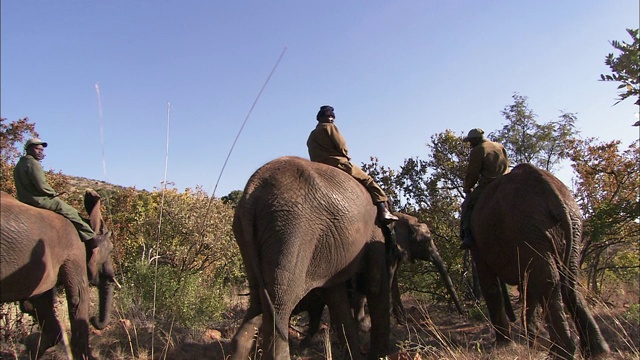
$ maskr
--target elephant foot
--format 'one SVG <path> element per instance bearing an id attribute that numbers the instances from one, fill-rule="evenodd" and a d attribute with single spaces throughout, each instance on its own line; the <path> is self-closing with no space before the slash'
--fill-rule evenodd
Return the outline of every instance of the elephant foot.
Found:
<path id="1" fill-rule="evenodd" d="M 367 331 L 368 333 L 371 328 L 371 322 L 369 317 L 364 317 L 364 318 L 359 320 L 359 330 L 366 333 Z"/>
<path id="2" fill-rule="evenodd" d="M 56 339 L 52 340 L 47 338 L 44 334 L 37 332 L 31 334 L 25 339 L 25 343 L 26 349 L 30 359 L 36 359 L 40 357 L 50 348 L 54 346 L 58 343 L 60 339 Z"/>
<path id="3" fill-rule="evenodd" d="M 508 348 L 514 346 L 515 346 L 515 342 L 511 339 L 506 337 L 500 336 L 501 337 L 497 337 L 496 340 L 495 344 L 496 348 Z"/>

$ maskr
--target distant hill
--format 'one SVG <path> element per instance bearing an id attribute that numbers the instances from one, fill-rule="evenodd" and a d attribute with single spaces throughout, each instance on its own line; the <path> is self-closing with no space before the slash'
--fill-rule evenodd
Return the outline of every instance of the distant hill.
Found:
<path id="1" fill-rule="evenodd" d="M 83 177 L 74 176 L 62 174 L 66 181 L 70 189 L 68 191 L 75 193 L 76 192 L 84 192 L 86 188 L 91 188 L 96 190 L 103 189 L 109 191 L 122 190 L 128 187 L 126 187 L 109 183 L 105 181 L 100 180 L 90 179 Z"/>

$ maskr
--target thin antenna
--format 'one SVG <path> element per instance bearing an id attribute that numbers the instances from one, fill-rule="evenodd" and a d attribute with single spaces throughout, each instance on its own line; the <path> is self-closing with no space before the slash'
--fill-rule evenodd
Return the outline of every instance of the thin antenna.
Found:
<path id="1" fill-rule="evenodd" d="M 105 181 L 108 181 L 106 170 L 105 152 L 104 147 L 104 139 L 103 122 L 102 109 L 101 100 L 101 96 L 100 92 L 99 85 L 97 82 L 95 85 L 98 101 L 99 114 L 100 126 L 100 133 L 102 152 L 102 158 L 103 176 Z"/>
<path id="2" fill-rule="evenodd" d="M 226 158 L 215 185 L 210 199 L 213 199 L 222 175 L 232 152 L 239 137 L 253 110 L 258 101 L 276 69 L 277 68 L 287 49 L 286 45 L 281 54 L 262 87 L 259 92 L 243 122 L 243 123 L 235 138 L 233 143 Z"/>
<path id="3" fill-rule="evenodd" d="M 157 296 L 157 282 L 158 264 L 161 229 L 163 214 L 163 206 L 165 198 L 165 192 L 167 185 L 168 162 L 169 156 L 169 140 L 170 118 L 170 114 L 171 106 L 169 101 L 167 104 L 167 121 L 166 146 L 165 167 L 160 206 L 158 228 L 158 232 L 156 242 L 156 255 L 154 256 L 155 266 L 154 277 L 153 300 L 152 321 L 151 358 L 153 359 L 154 352 L 155 328 L 156 296 Z"/>

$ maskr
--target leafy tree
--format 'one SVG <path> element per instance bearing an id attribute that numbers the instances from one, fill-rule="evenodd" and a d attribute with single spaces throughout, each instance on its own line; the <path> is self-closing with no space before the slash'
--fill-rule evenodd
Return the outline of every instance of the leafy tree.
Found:
<path id="1" fill-rule="evenodd" d="M 15 188 L 12 176 L 14 165 L 23 152 L 23 145 L 28 138 L 39 136 L 35 129 L 35 124 L 29 122 L 28 118 L 19 119 L 8 123 L 6 118 L 0 118 L 0 190 L 4 191 L 10 194 L 15 194 Z"/>
<path id="2" fill-rule="evenodd" d="M 402 202 L 401 195 L 394 186 L 393 182 L 394 176 L 394 171 L 387 167 L 380 165 L 378 157 L 370 157 L 370 163 L 362 163 L 361 167 L 364 172 L 370 175 L 379 186 L 383 189 L 393 205 L 394 209 L 398 209 Z"/>
<path id="3" fill-rule="evenodd" d="M 431 150 L 425 161 L 417 157 L 406 159 L 398 171 L 386 168 L 377 163 L 377 159 L 371 158 L 372 162 L 363 166 L 389 193 L 394 194 L 402 201 L 397 204 L 400 210 L 416 216 L 428 225 L 443 259 L 449 268 L 452 278 L 462 280 L 458 285 L 459 289 L 471 289 L 471 284 L 467 285 L 467 269 L 459 250 L 460 220 L 460 206 L 464 198 L 463 183 L 467 167 L 470 148 L 462 142 L 463 134 L 457 134 L 450 130 L 432 135 L 427 147 Z M 502 143 L 508 151 L 512 164 L 528 162 L 549 170 L 569 156 L 568 148 L 574 143 L 577 132 L 575 128 L 576 115 L 563 112 L 557 120 L 542 124 L 537 121 L 536 116 L 527 104 L 527 98 L 518 94 L 513 94 L 514 103 L 503 110 L 506 122 L 502 129 L 490 134 L 489 138 Z M 404 289 L 430 289 L 434 291 L 441 286 L 439 276 L 434 273 L 430 264 L 418 263 L 402 269 L 400 277 Z"/>
<path id="4" fill-rule="evenodd" d="M 617 89 L 624 89 L 624 92 L 620 93 L 618 100 L 614 105 L 630 97 L 638 97 L 634 104 L 640 105 L 640 40 L 639 29 L 626 29 L 627 33 L 631 36 L 633 43 L 627 43 L 614 40 L 610 42 L 613 47 L 620 52 L 616 57 L 612 52 L 608 54 L 605 59 L 605 64 L 610 67 L 611 73 L 606 75 L 600 74 L 600 81 L 612 81 L 621 83 Z"/>
<path id="5" fill-rule="evenodd" d="M 14 164 L 21 155 L 23 151 L 23 146 L 27 139 L 31 137 L 37 137 L 39 136 L 35 129 L 35 124 L 30 122 L 28 117 L 7 123 L 6 124 L 7 118 L 0 118 L 0 160 L 4 164 Z"/>
<path id="6" fill-rule="evenodd" d="M 469 151 L 468 147 L 463 145 L 461 136 L 455 135 L 452 131 L 448 130 L 432 136 L 431 143 L 426 145 L 432 149 L 432 156 L 427 161 L 416 158 L 407 158 L 398 171 L 383 167 L 373 157 L 371 164 L 364 164 L 363 168 L 388 192 L 398 197 L 399 201 L 396 205 L 399 210 L 415 216 L 429 226 L 433 239 L 453 279 L 462 278 L 462 260 L 460 256 L 458 236 L 459 232 L 459 208 L 462 194 L 462 182 L 461 178 Z M 438 273 L 431 263 L 417 262 L 402 267 L 399 275 L 401 289 L 430 294 L 437 298 L 441 296 L 444 286 Z"/>
<path id="7" fill-rule="evenodd" d="M 227 204 L 234 208 L 236 207 L 239 201 L 243 194 L 243 190 L 233 190 L 235 191 L 231 191 L 228 195 L 222 197 L 221 200 L 224 204 Z"/>
<path id="8" fill-rule="evenodd" d="M 635 142 L 625 151 L 620 153 L 619 148 L 620 142 L 596 143 L 594 139 L 588 139 L 576 143 L 572 151 L 571 158 L 574 162 L 573 167 L 578 176 L 577 187 L 575 195 L 581 207 L 585 218 L 582 255 L 582 264 L 586 265 L 590 288 L 595 291 L 599 291 L 603 277 L 607 271 L 612 271 L 622 278 L 638 277 L 640 266 L 639 248 L 637 240 L 640 236 L 640 204 L 638 200 L 638 190 L 640 186 L 640 175 L 637 170 L 640 159 L 640 150 Z"/>
<path id="9" fill-rule="evenodd" d="M 35 123 L 31 123 L 28 118 L 18 119 L 7 124 L 5 118 L 0 118 L 0 190 L 4 191 L 15 196 L 15 185 L 13 179 L 13 172 L 14 166 L 17 161 L 24 153 L 24 144 L 28 138 L 39 136 L 35 129 Z M 59 172 L 51 170 L 46 171 L 47 182 L 60 193 L 69 191 L 70 190 L 67 178 Z M 74 206 L 81 204 L 81 200 L 71 196 L 73 194 L 64 194 L 60 197 Z M 79 209 L 84 208 L 80 205 Z"/>
<path id="10" fill-rule="evenodd" d="M 576 116 L 572 113 L 561 113 L 558 120 L 542 124 L 536 121 L 536 116 L 528 106 L 527 97 L 517 94 L 513 95 L 514 103 L 504 108 L 502 112 L 507 122 L 501 130 L 492 133 L 488 136 L 493 140 L 501 143 L 507 151 L 512 165 L 523 163 L 530 163 L 549 171 L 553 171 L 555 166 L 568 156 L 567 150 L 571 145 L 576 134 L 575 126 Z"/>
<path id="11" fill-rule="evenodd" d="M 114 252 L 119 268 L 126 300 L 135 310 L 150 315 L 154 297 L 159 319 L 169 320 L 173 318 L 184 325 L 203 325 L 219 316 L 224 309 L 224 291 L 244 281 L 243 264 L 231 230 L 233 211 L 232 207 L 210 197 L 198 186 L 195 190 L 187 189 L 181 193 L 174 189 L 149 192 L 129 188 L 113 192 L 108 200 L 108 208 L 113 212 L 111 229 L 117 234 L 117 244 Z"/>

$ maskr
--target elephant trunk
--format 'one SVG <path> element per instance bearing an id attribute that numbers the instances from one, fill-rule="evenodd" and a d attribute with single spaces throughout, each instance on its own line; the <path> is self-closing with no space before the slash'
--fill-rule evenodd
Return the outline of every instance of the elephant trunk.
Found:
<path id="1" fill-rule="evenodd" d="M 110 321 L 112 304 L 113 304 L 113 300 L 115 283 L 111 278 L 101 277 L 99 289 L 99 316 L 92 317 L 90 321 L 94 328 L 101 330 L 105 328 Z"/>
<path id="2" fill-rule="evenodd" d="M 446 287 L 454 302 L 457 309 L 460 314 L 464 314 L 464 310 L 454 288 L 453 283 L 443 262 L 438 252 L 434 250 L 431 254 L 431 259 L 441 275 Z"/>

